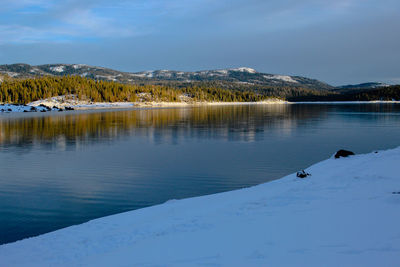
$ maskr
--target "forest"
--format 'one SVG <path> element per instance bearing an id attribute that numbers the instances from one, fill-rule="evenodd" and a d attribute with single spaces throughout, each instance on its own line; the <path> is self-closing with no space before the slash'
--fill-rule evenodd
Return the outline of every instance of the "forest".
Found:
<path id="1" fill-rule="evenodd" d="M 166 85 L 145 85 L 125 84 L 109 81 L 94 80 L 78 76 L 69 76 L 59 77 L 48 76 L 28 79 L 4 79 L 0 85 L 0 103 L 7 103 L 26 104 L 38 100 L 63 95 L 76 95 L 78 99 L 89 100 L 95 102 L 132 102 L 143 101 L 143 97 L 138 96 L 145 96 L 145 101 L 158 101 L 177 102 L 181 101 L 180 97 L 184 95 L 188 97 L 193 101 L 199 101 L 246 102 L 253 102 L 265 100 L 271 97 L 267 95 L 252 91 L 244 91 L 224 89 L 213 86 L 199 85 L 193 85 L 179 88 Z"/>
<path id="2" fill-rule="evenodd" d="M 400 100 L 400 85 L 392 85 L 394 86 L 382 87 L 378 88 L 356 89 L 349 90 L 331 91 L 327 93 L 321 94 L 302 94 L 295 96 L 288 97 L 287 100 L 295 102 L 302 101 L 374 101 L 378 100 L 385 101 Z"/>
<path id="3" fill-rule="evenodd" d="M 109 81 L 91 79 L 74 75 L 61 77 L 51 76 L 19 79 L 7 77 L 0 77 L 0 103 L 26 104 L 37 100 L 64 95 L 75 95 L 78 99 L 96 102 L 145 102 L 149 101 L 182 102 L 182 96 L 186 96 L 186 101 L 203 102 L 252 102 L 261 101 L 273 98 L 295 102 L 302 101 L 360 101 L 383 100 L 400 100 L 400 85 L 377 88 L 338 90 L 318 90 L 306 88 L 294 88 L 279 86 L 275 87 L 255 86 L 244 86 L 226 82 L 205 82 L 177 83 L 173 82 L 157 84 L 128 84 Z"/>

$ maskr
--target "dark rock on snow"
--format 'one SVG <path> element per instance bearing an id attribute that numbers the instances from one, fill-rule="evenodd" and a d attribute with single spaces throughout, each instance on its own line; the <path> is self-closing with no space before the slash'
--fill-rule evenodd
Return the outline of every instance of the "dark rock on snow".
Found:
<path id="1" fill-rule="evenodd" d="M 355 155 L 354 153 L 350 151 L 344 150 L 340 149 L 342 150 L 337 151 L 337 152 L 334 157 L 337 158 L 343 157 L 347 157 L 351 155 Z"/>
<path id="2" fill-rule="evenodd" d="M 307 173 L 303 170 L 298 172 L 297 172 L 296 176 L 300 178 L 306 178 L 307 176 L 311 176 L 311 174 Z"/>
<path id="3" fill-rule="evenodd" d="M 44 108 L 48 111 L 51 111 L 51 108 L 43 104 L 40 104 L 39 106 Z"/>

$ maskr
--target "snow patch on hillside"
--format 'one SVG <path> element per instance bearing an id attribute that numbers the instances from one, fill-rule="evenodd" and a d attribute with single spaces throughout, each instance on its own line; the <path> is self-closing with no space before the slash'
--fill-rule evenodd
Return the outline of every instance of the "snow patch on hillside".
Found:
<path id="1" fill-rule="evenodd" d="M 145 72 L 133 73 L 128 74 L 135 77 L 148 78 L 153 78 L 154 75 L 154 71 L 143 71 Z"/>
<path id="2" fill-rule="evenodd" d="M 0 246 L 1 264 L 5 266 L 398 266 L 400 251 L 400 178 L 397 165 L 400 161 L 400 148 L 391 150 L 336 159 L 330 158 L 305 169 L 313 175 L 301 180 L 292 174 L 275 181 L 244 189 L 206 196 L 173 201 L 151 207 L 102 218 L 40 236 Z"/>
<path id="3" fill-rule="evenodd" d="M 224 69 L 220 70 L 216 70 L 215 72 L 222 73 L 220 74 L 227 75 L 228 74 L 228 70 Z"/>
<path id="4" fill-rule="evenodd" d="M 19 73 L 7 71 L 0 71 L 0 73 L 4 74 L 8 74 L 7 75 L 12 78 L 19 76 Z"/>
<path id="5" fill-rule="evenodd" d="M 87 65 L 83 64 L 74 64 L 72 67 L 75 69 L 79 69 L 85 67 L 89 67 Z"/>
<path id="6" fill-rule="evenodd" d="M 110 81 L 117 81 L 116 77 L 118 76 L 112 75 L 96 75 L 95 77 L 98 79 L 102 79 Z"/>
<path id="7" fill-rule="evenodd" d="M 294 83 L 298 83 L 298 81 L 294 80 L 291 76 L 281 75 L 274 75 L 268 76 L 270 75 L 265 75 L 263 76 L 265 79 L 280 80 L 286 82 Z"/>
<path id="8" fill-rule="evenodd" d="M 228 70 L 235 71 L 244 72 L 253 73 L 253 74 L 258 72 L 254 69 L 246 67 L 240 67 L 238 68 L 233 68 Z"/>
<path id="9" fill-rule="evenodd" d="M 64 72 L 65 68 L 65 66 L 53 66 L 55 67 L 50 67 L 50 70 L 54 72 L 60 72 L 58 73 Z"/>

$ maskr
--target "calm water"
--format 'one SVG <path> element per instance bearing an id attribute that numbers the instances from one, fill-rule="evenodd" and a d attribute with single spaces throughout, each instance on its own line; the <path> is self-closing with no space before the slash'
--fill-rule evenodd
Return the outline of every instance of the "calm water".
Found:
<path id="1" fill-rule="evenodd" d="M 5 243 L 40 234 L 107 215 L 158 204 L 170 199 L 177 199 L 208 194 L 246 187 L 275 179 L 304 168 L 316 162 L 328 158 L 339 148 L 346 148 L 358 153 L 381 149 L 393 148 L 400 145 L 400 105 L 384 104 L 348 105 L 263 105 L 206 107 L 170 109 L 78 112 L 47 114 L 0 114 L 0 243 Z"/>

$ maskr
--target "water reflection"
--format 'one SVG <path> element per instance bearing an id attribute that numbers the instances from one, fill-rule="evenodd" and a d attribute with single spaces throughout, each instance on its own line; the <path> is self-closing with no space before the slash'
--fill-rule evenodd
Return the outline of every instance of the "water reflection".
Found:
<path id="1" fill-rule="evenodd" d="M 299 106 L 285 105 L 242 105 L 240 106 L 211 106 L 191 108 L 169 109 L 135 110 L 99 112 L 72 112 L 74 113 L 21 117 L 0 117 L 0 148 L 15 146 L 28 149 L 34 146 L 50 149 L 75 149 L 83 145 L 95 142 L 103 142 L 128 136 L 146 136 L 156 143 L 171 142 L 179 145 L 179 140 L 186 137 L 197 138 L 220 138 L 232 141 L 253 141 L 264 136 L 255 133 L 271 130 L 281 129 L 284 134 L 289 134 L 292 128 L 303 120 L 324 116 L 327 106 L 314 106 L 304 109 Z"/>

